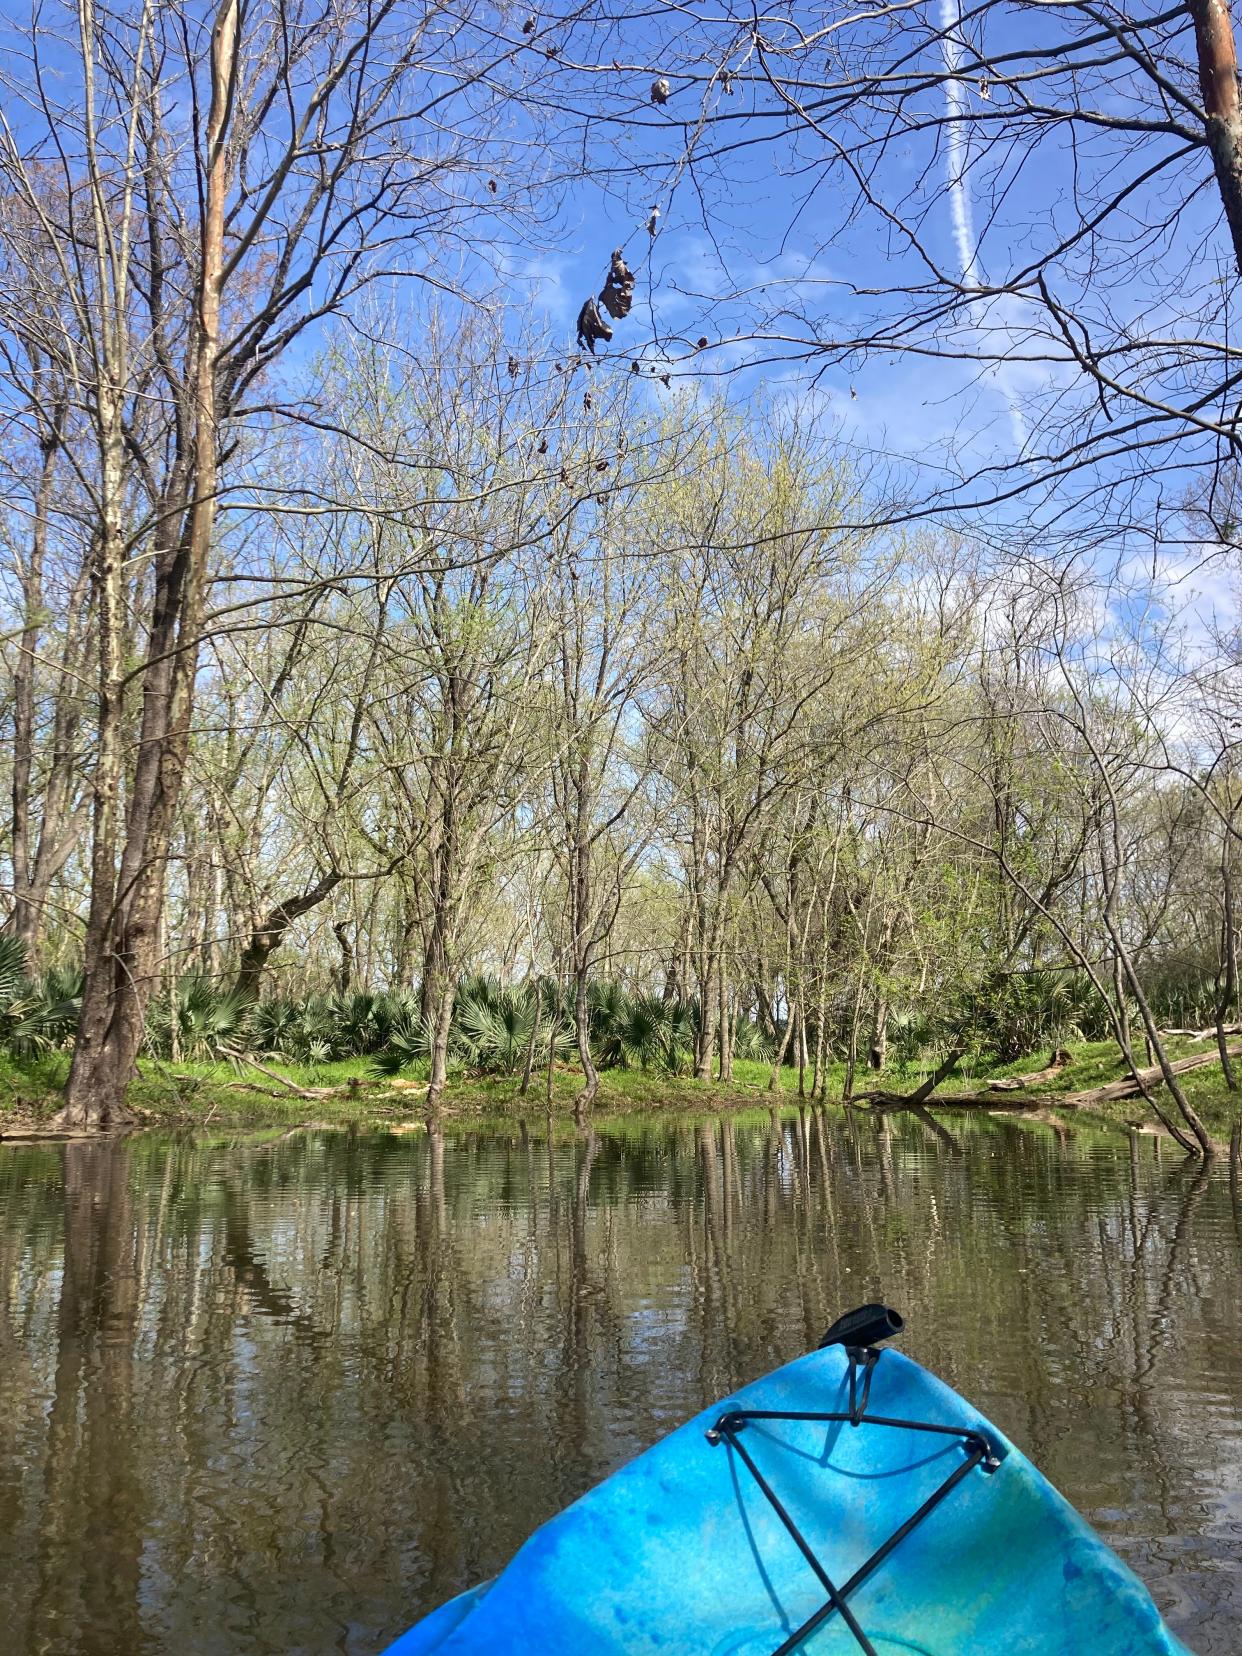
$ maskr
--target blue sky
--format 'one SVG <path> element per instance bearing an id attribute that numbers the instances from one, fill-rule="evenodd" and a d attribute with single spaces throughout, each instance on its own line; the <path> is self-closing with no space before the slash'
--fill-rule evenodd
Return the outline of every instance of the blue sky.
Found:
<path id="1" fill-rule="evenodd" d="M 757 68 L 749 19 L 699 0 L 675 6 L 620 2 L 573 26 L 542 15 L 527 36 L 519 12 L 484 21 L 514 47 L 502 71 L 541 107 L 512 116 L 513 171 L 499 170 L 497 202 L 519 191 L 534 159 L 564 180 L 527 243 L 504 253 L 514 336 L 527 318 L 548 329 L 557 352 L 570 353 L 578 306 L 601 286 L 611 248 L 622 244 L 639 275 L 635 306 L 596 370 L 626 372 L 634 355 L 672 375 L 671 391 L 647 379 L 657 401 L 687 387 L 720 386 L 732 397 L 812 402 L 843 442 L 905 482 L 907 503 L 916 510 L 961 475 L 1014 462 L 1032 442 L 1039 405 L 1091 423 L 1096 434 L 1124 423 L 1124 399 L 1103 410 L 1074 368 L 1026 360 L 1037 324 L 1044 352 L 1051 325 L 1011 294 L 970 301 L 951 324 L 919 330 L 943 355 L 914 357 L 886 350 L 808 356 L 808 339 L 832 345 L 877 321 L 898 331 L 928 271 L 893 224 L 872 208 L 858 213 L 832 155 L 838 142 L 866 155 L 880 194 L 917 233 L 926 256 L 950 276 L 996 282 L 1081 225 L 1084 212 L 1185 142 L 1157 129 L 1072 131 L 1056 124 L 1024 139 L 1006 131 L 1006 93 L 969 71 L 981 16 L 1001 47 L 1039 52 L 1084 24 L 1078 11 L 993 3 L 962 25 L 957 0 L 927 0 L 894 11 L 892 22 L 851 22 L 857 49 L 907 53 L 934 78 L 902 105 L 911 121 L 881 152 L 858 148 L 868 127 L 842 114 L 820 129 L 791 122 Z M 1109 280 L 1095 280 L 1100 240 L 1055 262 L 1054 289 L 1099 344 L 1164 332 L 1176 341 L 1203 334 L 1216 354 L 1236 281 L 1206 152 L 1199 148 L 1138 189 L 1110 219 Z M 1212 457 L 1212 437 L 1191 438 L 1163 450 L 1165 469 L 1106 502 L 1139 543 L 1122 548 L 1129 559 L 1177 538 L 1175 518 L 1189 460 Z M 987 509 L 971 528 L 1022 533 L 1058 552 L 1088 530 L 1099 544 L 1098 502 L 1083 502 L 1081 480 L 1067 480 Z M 1081 100 L 1128 119 L 1160 114 L 1142 80 L 1112 71 L 1079 77 Z M 778 46 L 790 21 L 809 31 L 852 15 L 822 0 L 771 11 L 763 26 Z M 1199 370 L 1178 345 L 1152 372 L 1154 388 L 1177 404 L 1188 398 Z M 462 223 L 481 238 L 499 227 L 479 178 L 464 186 Z M 29 19 L 10 13 L 7 76 L 17 85 L 26 71 L 16 46 Z M 984 337 L 1007 357 L 985 371 L 968 353 Z M 655 72 L 669 76 L 669 103 L 653 106 L 648 92 Z M 9 118 L 19 133 L 32 114 L 11 98 Z M 1186 26 L 1172 25 L 1169 53 L 1185 52 Z M 644 228 L 653 202 L 662 209 L 654 241 Z M 322 345 L 311 335 L 298 348 L 304 360 Z M 1007 481 L 1031 483 L 1038 466 Z M 54 17 L 72 32 L 68 7 Z"/>
<path id="2" fill-rule="evenodd" d="M 857 141 L 860 129 L 791 130 L 737 35 L 729 55 L 730 25 L 696 5 L 647 11 L 599 39 L 570 36 L 559 61 L 601 65 L 614 50 L 620 67 L 582 72 L 581 81 L 607 116 L 592 128 L 587 151 L 602 172 L 569 186 L 546 249 L 519 262 L 528 308 L 570 349 L 577 306 L 600 285 L 611 247 L 624 243 L 632 263 L 643 257 L 635 309 L 607 353 L 613 359 L 639 352 L 671 368 L 675 382 L 723 384 L 731 395 L 816 398 L 846 443 L 896 462 L 917 505 L 956 476 L 1033 454 L 1037 463 L 1004 481 L 1003 493 L 1038 477 L 1039 416 L 1089 423 L 1097 438 L 1124 431 L 1135 409 L 1121 393 L 1108 405 L 1074 366 L 1046 310 L 1010 293 L 963 304 L 954 323 L 920 330 L 944 355 L 918 357 L 880 350 L 798 361 L 811 333 L 831 342 L 865 331 L 869 319 L 900 329 L 904 288 L 926 287 L 927 268 L 878 211 L 857 212 L 830 160 L 834 143 Z M 1202 377 L 1215 372 L 1235 277 L 1206 151 L 1161 128 L 1162 111 L 1144 77 L 1117 70 L 1079 76 L 1075 94 L 1084 107 L 1129 121 L 1130 130 L 1052 123 L 1019 140 L 1005 128 L 1005 92 L 964 71 L 976 48 L 962 31 L 956 0 L 929 0 L 904 12 L 893 47 L 941 76 L 905 105 L 912 122 L 875 160 L 878 193 L 917 231 L 924 253 L 949 276 L 992 284 L 1030 265 L 1034 254 L 1070 237 L 1117 192 L 1135 186 L 1088 242 L 1074 246 L 1050 266 L 1052 295 L 1098 344 L 1124 352 L 1132 340 L 1167 334 L 1170 351 L 1118 370 L 1179 408 L 1192 402 Z M 1125 443 L 1085 481 L 1111 487 L 1107 501 L 1071 476 L 988 509 L 989 523 L 1063 549 L 1115 526 L 1144 547 L 1180 536 L 1173 517 L 1197 465 L 1212 461 L 1214 438 L 1190 435 L 1156 449 L 1153 475 L 1133 483 Z M 1086 26 L 1076 10 L 993 5 L 986 10 L 995 48 L 1036 52 Z M 729 152 L 685 166 L 686 141 L 706 111 L 705 149 L 721 137 Z M 781 13 L 807 30 L 846 13 L 815 3 Z M 662 110 L 646 98 L 653 68 L 668 70 L 673 94 Z M 1175 24 L 1165 53 L 1183 83 L 1186 29 Z M 708 75 L 723 62 L 742 65 L 729 96 Z M 981 340 L 1007 360 L 983 369 L 968 353 Z M 661 204 L 660 232 L 650 249 L 643 225 L 653 199 Z M 566 128 L 576 127 L 573 98 L 564 95 Z"/>

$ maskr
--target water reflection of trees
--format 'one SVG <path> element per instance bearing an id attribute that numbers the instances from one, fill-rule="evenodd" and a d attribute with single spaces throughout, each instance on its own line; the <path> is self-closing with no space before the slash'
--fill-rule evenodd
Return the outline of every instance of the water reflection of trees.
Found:
<path id="1" fill-rule="evenodd" d="M 324 1134 L 229 1146 L 145 1141 L 8 1152 L 0 1165 L 0 1548 L 11 1564 L 21 1648 L 233 1650 L 296 1645 L 370 1649 L 418 1607 L 495 1568 L 535 1524 L 692 1410 L 809 1346 L 842 1306 L 883 1295 L 910 1317 L 909 1349 L 977 1400 L 1086 1507 L 1107 1519 L 1140 1568 L 1160 1534 L 1178 1534 L 1213 1497 L 1204 1469 L 1205 1429 L 1237 1473 L 1238 1303 L 1242 1274 L 1227 1176 L 1204 1168 L 1189 1172 L 1146 1140 L 1056 1135 L 1020 1122 L 947 1127 L 914 1115 L 841 1118 L 801 1114 L 641 1127 L 568 1141 L 432 1132 L 415 1140 Z"/>

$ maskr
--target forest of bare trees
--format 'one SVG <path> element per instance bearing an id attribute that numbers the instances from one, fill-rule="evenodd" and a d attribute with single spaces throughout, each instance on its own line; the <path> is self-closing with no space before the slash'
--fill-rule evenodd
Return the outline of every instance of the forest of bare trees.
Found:
<path id="1" fill-rule="evenodd" d="M 1085 4 L 1061 7 L 1032 44 L 1028 12 L 880 6 L 793 31 L 775 18 L 693 23 L 665 40 L 650 18 L 500 14 L 411 3 L 171 6 L 84 0 L 10 33 L 0 151 L 0 709 L 6 735 L 0 869 L 11 974 L 55 974 L 74 1025 L 63 1124 L 110 1125 L 157 1022 L 203 985 L 241 1007 L 297 996 L 406 991 L 433 1108 L 445 1088 L 463 978 L 485 973 L 537 996 L 524 1032 L 526 1081 L 565 1025 L 588 1110 L 598 1082 L 590 1003 L 603 985 L 684 1018 L 685 1068 L 725 1079 L 744 1048 L 822 1094 L 829 1057 L 855 1072 L 974 1047 L 1013 1058 L 1069 1031 L 1113 1039 L 1128 1065 L 1165 1069 L 1167 1120 L 1189 1149 L 1210 1142 L 1166 1057 L 1162 1028 L 1189 1023 L 1223 1032 L 1238 1020 L 1238 737 L 1235 354 L 1227 323 L 1237 277 L 1236 94 L 1220 108 L 1198 7 L 1140 19 Z M 589 356 L 512 295 L 516 263 L 548 246 L 584 178 L 644 242 L 637 303 L 611 351 Z M 674 330 L 659 308 L 675 280 L 642 201 L 718 229 L 734 168 L 780 177 L 790 233 L 812 201 L 834 204 L 802 249 L 798 280 L 739 286 L 724 254 Z M 1009 437 L 989 450 L 964 411 L 952 455 L 882 450 L 853 436 L 821 376 L 912 356 L 998 399 Z M 881 224 L 891 245 L 884 284 L 822 274 L 821 252 Z M 1076 185 L 1042 216 L 1025 179 L 1055 147 Z M 661 70 L 676 88 L 667 111 L 646 90 Z"/>

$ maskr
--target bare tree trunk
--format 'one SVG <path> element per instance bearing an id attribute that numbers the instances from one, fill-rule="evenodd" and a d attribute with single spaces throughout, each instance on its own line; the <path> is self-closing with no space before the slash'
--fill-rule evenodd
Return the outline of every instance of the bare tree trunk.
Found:
<path id="1" fill-rule="evenodd" d="M 122 756 L 123 674 L 122 539 L 118 500 L 104 512 L 97 549 L 97 593 L 99 648 L 99 695 L 93 787 L 93 820 L 90 899 L 84 941 L 86 975 L 64 1107 L 56 1120 L 61 1127 L 104 1129 L 133 1119 L 123 1100 L 133 1069 L 113 1037 L 111 1025 L 115 997 L 124 990 L 123 963 L 117 958 L 112 931 Z M 111 414 L 102 419 L 105 433 L 105 501 L 110 477 L 119 486 L 119 423 L 113 447 Z"/>
<path id="2" fill-rule="evenodd" d="M 826 1089 L 826 1030 L 827 1008 L 827 976 L 821 970 L 816 1009 L 816 1034 L 812 1077 L 811 1098 L 823 1100 Z"/>
<path id="3" fill-rule="evenodd" d="M 851 1099 L 857 1068 L 859 1031 L 861 1026 L 861 1013 L 865 982 L 863 973 L 860 969 L 856 987 L 847 1046 L 845 1074 L 843 1084 L 843 1100 Z"/>
<path id="4" fill-rule="evenodd" d="M 56 407 L 40 439 L 41 465 L 35 500 L 29 564 L 21 576 L 23 621 L 13 678 L 13 734 L 11 844 L 14 906 L 4 928 L 22 941 L 32 971 L 36 962 L 50 877 L 39 879 L 31 846 L 31 785 L 35 739 L 35 675 L 44 606 L 43 579 L 55 467 L 66 411 L 63 402 Z M 42 842 L 49 843 L 58 825 L 44 818 Z"/>
<path id="5" fill-rule="evenodd" d="M 722 961 L 718 984 L 718 1009 L 719 1043 L 718 1080 L 725 1084 L 732 1084 L 734 1077 L 734 1020 L 730 1005 L 729 987 Z"/>
<path id="6" fill-rule="evenodd" d="M 525 1098 L 528 1094 L 533 1072 L 533 1062 L 542 1007 L 541 988 L 537 977 L 533 981 L 533 1010 L 529 1035 L 525 1052 L 523 1070 L 519 1093 L 520 1097 Z"/>
<path id="7" fill-rule="evenodd" d="M 707 935 L 700 946 L 696 972 L 700 1011 L 699 1024 L 696 1033 L 694 1072 L 695 1079 L 710 1081 L 716 1049 L 719 1008 L 718 987 L 722 969 L 720 927 L 719 919 L 713 918 Z"/>
<path id="8" fill-rule="evenodd" d="M 885 1066 L 887 1053 L 887 1028 L 889 1012 L 889 1004 L 887 998 L 877 990 L 873 1006 L 872 1028 L 868 1056 L 868 1065 L 875 1072 L 882 1072 Z"/>
<path id="9" fill-rule="evenodd" d="M 456 985 L 456 957 L 454 916 L 461 870 L 456 795 L 451 765 L 438 758 L 435 762 L 438 823 L 432 851 L 431 903 L 432 913 L 424 954 L 421 990 L 422 1015 L 431 1032 L 430 1069 L 427 1102 L 428 1116 L 437 1118 L 447 1078 L 447 1059 Z M 449 674 L 449 704 L 453 721 L 449 739 L 456 735 L 459 708 L 455 675 Z"/>
<path id="10" fill-rule="evenodd" d="M 100 393 L 102 504 L 99 562 L 100 691 L 95 825 L 82 1009 L 59 1126 L 96 1129 L 128 1118 L 124 1094 L 134 1074 L 148 1002 L 158 980 L 157 939 L 165 892 L 168 848 L 187 755 L 207 564 L 215 520 L 219 462 L 216 423 L 216 376 L 224 263 L 224 214 L 228 180 L 226 138 L 232 108 L 237 56 L 238 0 L 219 0 L 211 41 L 211 98 L 206 127 L 206 177 L 194 354 L 194 448 L 191 496 L 182 534 L 156 553 L 154 595 L 137 762 L 130 792 L 123 848 L 119 846 L 118 799 L 123 760 L 124 533 L 122 519 L 124 484 L 123 372 L 113 372 Z M 109 324 L 117 331 L 111 361 L 124 362 L 126 318 L 123 305 L 117 305 Z M 166 504 L 173 523 L 181 480 L 176 468 Z M 96 48 L 91 40 L 83 51 L 90 80 Z"/>
<path id="11" fill-rule="evenodd" d="M 350 935 L 348 922 L 344 920 L 335 921 L 332 928 L 340 953 L 340 958 L 333 975 L 334 988 L 339 995 L 346 995 L 354 978 L 356 963 L 354 945 Z"/>
<path id="12" fill-rule="evenodd" d="M 588 986 L 585 972 L 576 972 L 575 977 L 575 1021 L 578 1052 L 583 1071 L 583 1085 L 574 1099 L 574 1120 L 579 1128 L 585 1128 L 599 1085 L 599 1076 L 591 1053 L 589 1019 Z"/>
<path id="13" fill-rule="evenodd" d="M 1206 119 L 1206 128 L 1219 192 L 1233 245 L 1237 269 L 1242 274 L 1242 117 L 1239 106 L 1238 66 L 1228 0 L 1186 0 L 1186 9 L 1193 22 L 1201 92 Z"/>
<path id="14" fill-rule="evenodd" d="M 1225 1081 L 1229 1091 L 1236 1091 L 1238 1084 L 1227 1046 L 1225 1028 L 1235 1008 L 1238 982 L 1237 959 L 1237 941 L 1232 882 L 1232 838 L 1230 825 L 1226 825 L 1221 870 L 1223 906 L 1221 933 L 1220 964 L 1217 975 L 1217 1000 L 1215 1010 L 1216 1037 Z"/>
<path id="15" fill-rule="evenodd" d="M 575 777 L 576 807 L 574 822 L 575 842 L 571 848 L 572 941 L 574 965 L 574 1007 L 576 1043 L 583 1074 L 583 1084 L 574 1100 L 574 1120 L 579 1129 L 584 1129 L 599 1087 L 599 1076 L 591 1053 L 588 984 L 594 916 L 591 883 L 590 819 L 587 813 L 589 783 L 584 755 Z"/>
<path id="16" fill-rule="evenodd" d="M 767 1089 L 771 1093 L 781 1092 L 781 1072 L 798 1016 L 798 1003 L 796 997 L 790 994 L 787 1006 L 787 1013 L 780 1041 L 774 1053 Z"/>
<path id="17" fill-rule="evenodd" d="M 1127 1051 L 1132 1045 L 1132 1036 L 1125 982 L 1119 957 L 1115 952 L 1112 961 L 1112 983 L 1117 1011 L 1116 1018 L 1122 1050 Z"/>
<path id="18" fill-rule="evenodd" d="M 551 1154 L 551 1118 L 553 1113 L 555 1058 L 556 1043 L 550 1037 L 548 1045 L 548 1051 L 545 1075 L 545 1104 L 549 1128 L 549 1154 Z M 559 978 L 553 978 L 552 983 L 552 990 L 554 1001 L 553 1018 L 559 1018 L 560 989 Z"/>
<path id="19" fill-rule="evenodd" d="M 439 1119 L 447 1077 L 448 1048 L 451 1031 L 455 996 L 454 985 L 442 983 L 434 999 L 431 1029 L 430 1070 L 426 1103 L 429 1119 Z"/>

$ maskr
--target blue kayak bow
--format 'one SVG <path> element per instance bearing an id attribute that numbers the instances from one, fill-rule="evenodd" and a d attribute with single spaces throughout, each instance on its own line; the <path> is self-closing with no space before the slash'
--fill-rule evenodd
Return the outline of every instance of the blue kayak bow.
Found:
<path id="1" fill-rule="evenodd" d="M 1189 1656 L 1167 1630 L 1143 1585 L 1023 1455 L 958 1395 L 914 1362 L 878 1344 L 901 1330 L 901 1317 L 873 1304 L 838 1319 L 817 1351 L 762 1378 L 669 1435 L 535 1532 L 497 1578 L 451 1600 L 396 1641 L 388 1656 L 584 1656 L 590 1652 L 653 1656 L 810 1656 L 909 1653 L 919 1656 Z"/>

